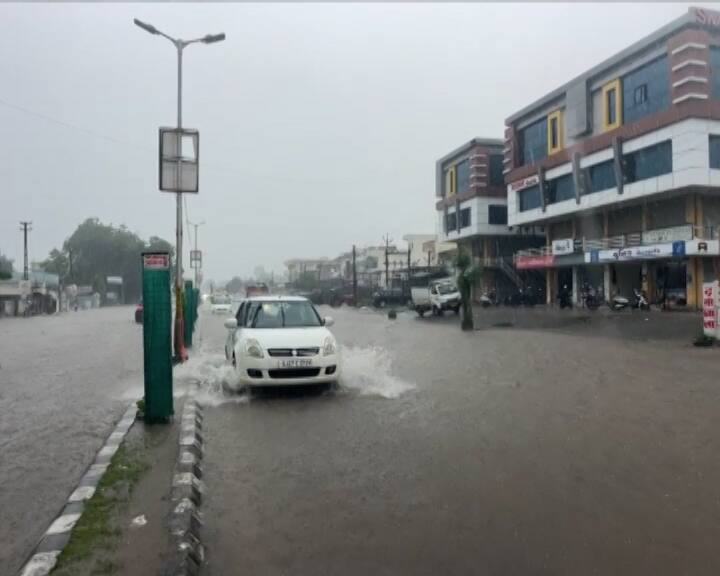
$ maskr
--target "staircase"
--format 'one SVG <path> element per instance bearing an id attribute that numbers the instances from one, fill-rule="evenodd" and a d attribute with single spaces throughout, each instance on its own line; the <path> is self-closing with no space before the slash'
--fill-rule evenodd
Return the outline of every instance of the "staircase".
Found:
<path id="1" fill-rule="evenodd" d="M 509 263 L 507 259 L 503 258 L 497 258 L 499 267 L 502 271 L 518 289 L 523 287 L 524 283 L 513 266 Z"/>

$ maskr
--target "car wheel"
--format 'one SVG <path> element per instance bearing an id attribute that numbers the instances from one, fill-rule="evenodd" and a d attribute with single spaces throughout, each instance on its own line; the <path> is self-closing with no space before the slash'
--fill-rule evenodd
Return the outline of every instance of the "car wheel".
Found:
<path id="1" fill-rule="evenodd" d="M 417 310 L 417 311 L 420 317 L 423 317 L 425 312 L 425 310 L 424 309 L 421 309 Z"/>
<path id="2" fill-rule="evenodd" d="M 455 315 L 459 315 L 460 309 L 460 307 L 456 307 L 455 309 L 454 307 L 454 313 Z"/>

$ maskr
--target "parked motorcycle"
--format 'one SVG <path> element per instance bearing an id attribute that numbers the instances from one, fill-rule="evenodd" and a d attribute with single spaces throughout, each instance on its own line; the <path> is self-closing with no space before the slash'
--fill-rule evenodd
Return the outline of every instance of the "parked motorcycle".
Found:
<path id="1" fill-rule="evenodd" d="M 585 307 L 590 310 L 597 310 L 601 303 L 602 299 L 600 295 L 600 291 L 593 288 L 593 287 L 586 283 L 583 287 L 582 294 L 582 299 Z"/>
<path id="2" fill-rule="evenodd" d="M 496 292 L 493 288 L 492 290 L 483 293 L 480 297 L 480 303 L 483 308 L 487 308 L 492 306 L 496 306 L 499 304 Z"/>
<path id="3" fill-rule="evenodd" d="M 650 310 L 650 306 L 646 296 L 644 292 L 640 290 L 634 288 L 635 303 L 634 301 L 633 307 L 642 310 Z"/>
<path id="4" fill-rule="evenodd" d="M 607 303 L 611 310 L 615 311 L 619 311 L 630 307 L 631 304 L 629 299 L 619 294 L 617 294 Z"/>

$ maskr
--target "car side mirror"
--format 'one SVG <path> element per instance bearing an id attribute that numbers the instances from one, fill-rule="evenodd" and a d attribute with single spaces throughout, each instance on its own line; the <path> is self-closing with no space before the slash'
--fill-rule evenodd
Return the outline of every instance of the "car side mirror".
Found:
<path id="1" fill-rule="evenodd" d="M 235 318 L 229 318 L 224 321 L 224 327 L 228 329 L 233 330 L 237 328 L 237 319 Z"/>
<path id="2" fill-rule="evenodd" d="M 329 316 L 327 316 L 323 318 L 323 325 L 327 327 L 334 325 L 334 321 L 333 317 Z"/>

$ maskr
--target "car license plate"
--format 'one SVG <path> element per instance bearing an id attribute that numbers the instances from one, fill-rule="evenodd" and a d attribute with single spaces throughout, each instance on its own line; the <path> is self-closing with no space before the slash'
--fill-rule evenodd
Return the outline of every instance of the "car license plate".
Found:
<path id="1" fill-rule="evenodd" d="M 279 368 L 289 368 L 308 367 L 312 367 L 312 361 L 309 359 L 289 359 L 287 360 L 280 360 L 278 364 Z"/>

